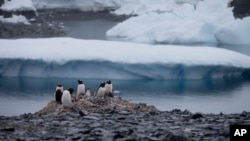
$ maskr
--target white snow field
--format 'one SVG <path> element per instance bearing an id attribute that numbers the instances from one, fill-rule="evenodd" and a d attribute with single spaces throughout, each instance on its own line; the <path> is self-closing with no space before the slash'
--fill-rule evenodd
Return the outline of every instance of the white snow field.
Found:
<path id="1" fill-rule="evenodd" d="M 233 77 L 240 77 L 243 72 L 249 71 L 250 67 L 250 57 L 233 51 L 212 47 L 196 47 L 165 45 L 151 45 L 135 43 L 116 42 L 112 41 L 86 40 L 82 40 L 70 38 L 49 38 L 45 39 L 22 39 L 12 40 L 0 39 L 0 76 L 7 77 L 7 76 L 20 77 L 62 77 L 85 78 L 97 78 L 120 79 L 209 79 Z"/>
<path id="2" fill-rule="evenodd" d="M 123 22 L 110 29 L 106 34 L 111 40 L 120 40 L 153 44 L 165 43 L 166 44 L 231 44 L 246 45 L 250 45 L 249 34 L 250 36 L 250 27 L 249 29 L 250 22 L 249 18 L 239 19 L 236 20 L 233 16 L 232 9 L 228 7 L 228 0 L 205 0 L 197 3 L 195 8 L 193 4 L 186 3 L 181 5 L 175 6 L 172 7 L 172 11 L 166 12 L 147 12 L 138 16 L 130 18 Z"/>

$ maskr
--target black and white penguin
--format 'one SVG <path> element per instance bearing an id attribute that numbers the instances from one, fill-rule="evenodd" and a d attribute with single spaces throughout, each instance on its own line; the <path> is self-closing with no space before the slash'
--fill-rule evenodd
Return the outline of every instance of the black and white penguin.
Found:
<path id="1" fill-rule="evenodd" d="M 104 97 L 105 95 L 105 82 L 102 82 L 99 86 L 99 88 L 98 88 L 95 96 L 98 97 Z"/>
<path id="2" fill-rule="evenodd" d="M 109 81 L 106 81 L 105 86 L 105 96 L 113 97 L 113 86 L 111 82 L 111 80 L 107 80 Z"/>
<path id="3" fill-rule="evenodd" d="M 59 83 L 56 88 L 54 95 L 55 101 L 61 104 L 62 103 L 61 100 L 63 92 L 63 87 L 61 83 Z"/>
<path id="4" fill-rule="evenodd" d="M 84 113 L 80 110 L 80 109 L 75 106 L 74 105 L 72 101 L 72 97 L 71 97 L 74 91 L 72 88 L 67 89 L 69 90 L 65 90 L 63 91 L 62 100 L 62 105 L 65 107 L 71 108 L 72 110 L 78 113 L 79 113 L 80 116 L 84 116 L 86 114 Z"/>
<path id="5" fill-rule="evenodd" d="M 69 90 L 64 90 L 62 96 L 61 101 L 63 106 L 66 107 L 71 107 L 69 108 L 73 107 L 72 99 L 71 95 L 73 94 L 74 90 L 71 88 L 67 89 Z"/>
<path id="6" fill-rule="evenodd" d="M 77 100 L 80 99 L 80 95 L 83 95 L 84 96 L 86 91 L 85 90 L 85 86 L 82 81 L 83 80 L 78 80 L 77 93 L 76 98 Z"/>

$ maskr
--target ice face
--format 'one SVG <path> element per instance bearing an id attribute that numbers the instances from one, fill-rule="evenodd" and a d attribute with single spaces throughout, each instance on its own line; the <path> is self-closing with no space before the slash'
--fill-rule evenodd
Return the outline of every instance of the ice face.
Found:
<path id="1" fill-rule="evenodd" d="M 86 78 L 124 79 L 208 79 L 232 77 L 241 77 L 242 73 L 246 74 L 250 68 L 250 57 L 239 53 L 223 49 L 212 47 L 196 47 L 165 45 L 152 45 L 131 43 L 107 41 L 89 40 L 82 40 L 70 38 L 50 38 L 46 39 L 36 39 L 0 40 L 0 76 L 31 77 L 63 77 Z"/>
<path id="2" fill-rule="evenodd" d="M 53 77 L 79 78 L 113 79 L 179 79 L 183 80 L 188 79 L 211 79 L 237 77 L 241 77 L 242 73 L 248 71 L 248 69 L 226 66 L 201 66 L 203 65 L 195 66 L 187 66 L 179 64 L 163 64 L 159 63 L 145 64 L 138 64 L 118 63 L 103 61 L 69 61 L 64 64 L 59 64 L 51 62 L 46 62 L 38 60 L 14 59 L 1 59 L 1 65 L 0 75 L 6 77 L 36 77 L 40 78 Z"/>

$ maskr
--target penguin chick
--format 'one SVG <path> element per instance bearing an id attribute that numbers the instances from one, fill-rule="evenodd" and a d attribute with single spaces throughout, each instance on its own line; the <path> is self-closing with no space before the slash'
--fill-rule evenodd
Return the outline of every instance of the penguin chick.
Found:
<path id="1" fill-rule="evenodd" d="M 63 92 L 63 88 L 62 84 L 59 83 L 56 88 L 54 95 L 55 101 L 61 104 L 62 102 L 61 103 L 61 99 Z"/>
<path id="2" fill-rule="evenodd" d="M 61 102 L 62 100 L 62 105 L 65 107 L 71 107 L 69 108 L 73 107 L 72 98 L 71 97 L 71 93 L 72 95 L 74 90 L 71 88 L 67 89 L 69 90 L 64 90 L 63 92 Z"/>
<path id="3" fill-rule="evenodd" d="M 104 82 L 100 84 L 98 89 L 96 93 L 96 97 L 104 97 L 105 93 L 105 82 Z"/>
<path id="4" fill-rule="evenodd" d="M 85 91 L 86 98 L 87 97 L 91 97 L 91 93 L 90 89 L 86 88 Z"/>
<path id="5" fill-rule="evenodd" d="M 107 82 L 106 80 L 105 87 L 105 95 L 111 97 L 115 96 L 113 94 L 113 86 L 110 80 L 108 80 Z"/>
<path id="6" fill-rule="evenodd" d="M 86 90 L 85 92 L 85 86 L 82 81 L 83 80 L 78 80 L 77 93 L 76 98 L 77 100 L 80 99 L 80 95 L 85 95 Z"/>

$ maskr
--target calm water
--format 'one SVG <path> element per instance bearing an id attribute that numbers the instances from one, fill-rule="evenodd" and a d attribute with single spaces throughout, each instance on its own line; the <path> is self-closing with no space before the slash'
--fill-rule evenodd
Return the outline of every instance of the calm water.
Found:
<path id="1" fill-rule="evenodd" d="M 112 80 L 113 84 L 116 91 L 119 91 L 116 95 L 137 103 L 142 102 L 154 105 L 161 110 L 170 110 L 176 108 L 183 109 L 187 109 L 193 112 L 218 113 L 220 112 L 227 113 L 241 112 L 244 110 L 250 111 L 250 105 L 249 101 L 250 97 L 249 90 L 250 92 L 250 82 L 246 82 L 242 80 L 232 80 L 202 81 L 198 80 L 186 81 L 173 81 L 167 80 L 163 81 L 149 80 Z M 56 84 L 61 81 L 65 88 L 73 87 L 76 91 L 77 84 L 76 79 L 64 79 L 60 78 L 48 79 L 26 78 L 0 78 L 0 115 L 16 115 L 24 113 L 37 111 L 46 105 L 49 100 L 53 99 L 53 94 Z M 92 90 L 96 89 L 100 82 L 105 81 L 103 80 L 83 79 L 85 85 Z"/>

